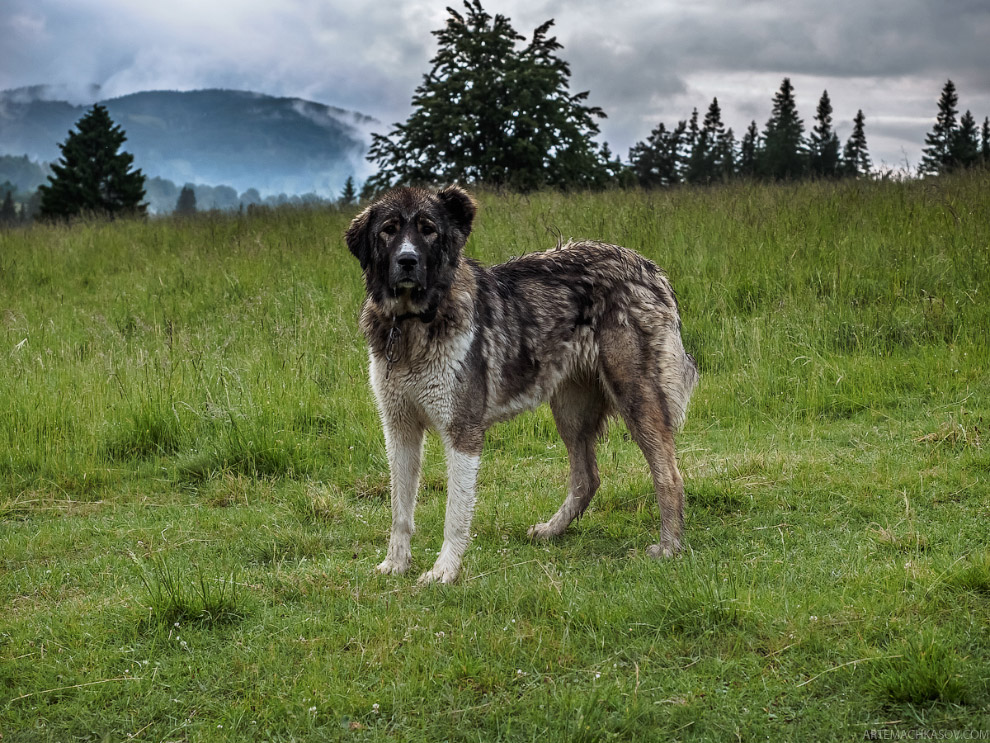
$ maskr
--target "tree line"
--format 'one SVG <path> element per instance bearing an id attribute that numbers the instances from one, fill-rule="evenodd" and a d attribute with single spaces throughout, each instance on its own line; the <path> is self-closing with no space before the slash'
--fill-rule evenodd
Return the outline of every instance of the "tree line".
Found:
<path id="1" fill-rule="evenodd" d="M 827 91 L 822 92 L 809 133 L 797 109 L 793 85 L 786 76 L 772 101 L 771 115 L 761 131 L 754 119 L 739 140 L 723 121 L 718 99 L 713 99 L 703 118 L 697 109 L 670 129 L 661 121 L 644 140 L 632 145 L 626 164 L 594 140 L 605 111 L 588 103 L 589 92 L 570 93 L 570 66 L 557 55 L 562 46 L 550 33 L 552 19 L 538 26 L 528 39 L 515 31 L 507 17 L 486 13 L 479 0 L 465 0 L 463 14 L 449 7 L 445 27 L 435 31 L 439 49 L 412 100 L 413 113 L 386 134 L 373 134 L 367 158 L 379 168 L 359 192 L 362 199 L 395 185 L 429 185 L 454 182 L 523 191 L 545 188 L 596 189 L 610 186 L 655 188 L 686 184 L 714 184 L 742 178 L 775 181 L 869 176 L 874 169 L 868 151 L 863 110 L 856 112 L 850 137 L 842 145 L 834 128 L 832 103 Z M 24 203 L 46 220 L 64 219 L 86 213 L 106 217 L 146 214 L 145 174 L 133 167 L 133 156 L 119 149 L 127 137 L 99 103 L 83 116 L 60 148 L 63 155 L 33 201 Z M 950 79 L 942 90 L 935 126 L 926 138 L 919 175 L 938 175 L 964 168 L 990 165 L 990 117 L 980 125 L 970 111 L 959 117 L 957 92 Z M 0 187 L 0 223 L 11 224 L 19 218 L 11 188 Z M 187 215 L 197 211 L 196 194 L 187 185 L 178 195 L 174 212 Z M 336 204 L 353 204 L 359 195 L 351 177 Z"/>
<path id="2" fill-rule="evenodd" d="M 486 13 L 479 0 L 465 0 L 463 14 L 449 7 L 446 25 L 435 32 L 439 49 L 412 100 L 413 114 L 386 134 L 374 134 L 368 158 L 379 170 L 366 184 L 361 196 L 368 197 L 391 186 L 459 182 L 525 191 L 540 188 L 600 188 L 608 185 L 654 187 L 725 182 L 737 178 L 777 181 L 810 178 L 865 177 L 873 172 L 862 109 L 857 112 L 850 137 L 843 145 L 834 130 L 832 102 L 827 91 L 822 92 L 809 133 L 798 112 L 791 80 L 785 77 L 772 102 L 772 114 L 761 131 L 754 120 L 739 140 L 723 121 L 718 99 L 713 99 L 703 118 L 697 110 L 670 128 L 661 121 L 645 140 L 635 143 L 625 164 L 593 139 L 606 112 L 587 103 L 588 91 L 572 94 L 569 88 L 570 67 L 556 55 L 563 46 L 549 34 L 553 19 L 536 28 L 529 40 L 515 31 L 505 16 Z M 940 101 L 937 125 L 928 138 L 920 175 L 937 175 L 961 168 L 990 164 L 989 121 L 984 119 L 981 135 L 970 111 L 956 122 L 957 98 L 950 80 Z"/>
<path id="3" fill-rule="evenodd" d="M 703 119 L 699 123 L 699 111 L 694 109 L 690 118 L 669 129 L 662 121 L 645 140 L 634 145 L 629 152 L 629 167 L 639 185 L 649 188 L 681 184 L 708 184 L 742 178 L 782 181 L 808 177 L 823 178 L 856 177 L 869 175 L 872 169 L 865 133 L 865 118 L 861 110 L 856 114 L 852 133 L 843 148 L 833 126 L 833 111 L 828 92 L 824 90 L 817 108 L 814 126 L 807 138 L 795 102 L 794 89 L 789 78 L 784 78 L 781 87 L 774 97 L 771 116 L 761 133 L 755 120 L 751 122 L 738 144 L 731 128 L 725 128 L 717 98 L 713 99 Z"/>

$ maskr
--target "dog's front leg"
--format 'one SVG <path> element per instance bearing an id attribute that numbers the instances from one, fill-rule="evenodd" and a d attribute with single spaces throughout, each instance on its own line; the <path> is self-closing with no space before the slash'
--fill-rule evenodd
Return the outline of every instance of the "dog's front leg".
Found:
<path id="1" fill-rule="evenodd" d="M 419 480 L 425 429 L 421 424 L 407 417 L 394 416 L 391 420 L 385 419 L 386 449 L 390 467 L 392 523 L 389 544 L 386 558 L 376 567 L 382 574 L 401 574 L 407 571 L 411 562 L 410 540 L 414 530 L 414 516 Z"/>
<path id="2" fill-rule="evenodd" d="M 420 584 L 439 582 L 450 583 L 456 581 L 460 571 L 462 558 L 470 540 L 470 531 L 476 496 L 476 483 L 480 460 L 481 445 L 477 445 L 477 453 L 461 451 L 448 441 L 445 446 L 448 472 L 448 487 L 443 544 L 439 555 L 432 569 L 422 575 L 419 580 Z"/>

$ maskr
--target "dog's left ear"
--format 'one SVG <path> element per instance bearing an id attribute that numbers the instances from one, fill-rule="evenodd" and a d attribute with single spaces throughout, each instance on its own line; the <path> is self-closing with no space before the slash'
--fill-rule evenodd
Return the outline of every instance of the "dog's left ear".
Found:
<path id="1" fill-rule="evenodd" d="M 373 215 L 373 205 L 368 207 L 353 219 L 345 233 L 345 241 L 351 253 L 357 257 L 363 269 L 367 269 L 371 259 L 372 250 L 370 228 Z"/>
<path id="2" fill-rule="evenodd" d="M 444 207 L 448 214 L 452 224 L 461 232 L 465 241 L 470 233 L 473 220 L 477 211 L 477 203 L 466 191 L 457 186 L 449 186 L 437 192 L 437 198 Z"/>

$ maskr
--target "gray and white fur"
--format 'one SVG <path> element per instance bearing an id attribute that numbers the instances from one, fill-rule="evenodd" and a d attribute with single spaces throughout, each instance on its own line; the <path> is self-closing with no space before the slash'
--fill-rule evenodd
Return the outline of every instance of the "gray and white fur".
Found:
<path id="1" fill-rule="evenodd" d="M 647 548 L 652 557 L 672 557 L 682 546 L 684 490 L 675 455 L 674 433 L 682 424 L 698 375 L 696 364 L 682 345 L 678 307 L 670 282 L 657 266 L 627 248 L 595 242 L 577 242 L 489 267 L 461 255 L 477 209 L 473 198 L 456 186 L 436 191 L 402 188 L 388 192 L 359 214 L 346 231 L 346 244 L 362 265 L 367 292 L 359 323 L 369 344 L 371 382 L 383 424 L 391 478 L 392 527 L 387 554 L 377 570 L 387 574 L 403 574 L 411 565 L 410 549 L 425 430 L 436 429 L 444 443 L 449 474 L 443 546 L 433 567 L 421 576 L 420 583 L 456 581 L 469 540 L 484 433 L 490 426 L 548 401 L 570 459 L 568 494 L 556 514 L 528 529 L 531 539 L 554 538 L 584 512 L 600 484 L 594 449 L 610 415 L 621 416 L 649 464 L 661 515 L 660 541 Z"/>

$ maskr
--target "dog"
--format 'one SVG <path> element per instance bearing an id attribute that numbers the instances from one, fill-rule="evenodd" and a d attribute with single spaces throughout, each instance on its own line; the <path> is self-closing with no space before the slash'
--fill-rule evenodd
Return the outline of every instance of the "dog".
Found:
<path id="1" fill-rule="evenodd" d="M 345 243 L 361 264 L 366 292 L 359 323 L 368 343 L 370 380 L 384 429 L 391 484 L 392 524 L 387 554 L 376 570 L 385 574 L 405 574 L 411 563 L 410 547 L 425 431 L 430 427 L 439 433 L 445 448 L 448 482 L 443 544 L 434 566 L 420 577 L 420 583 L 456 582 L 469 540 L 484 433 L 491 426 L 548 401 L 570 462 L 569 492 L 559 509 L 548 521 L 531 526 L 528 536 L 539 541 L 557 536 L 587 508 L 600 483 L 594 450 L 611 414 L 621 416 L 649 464 L 661 515 L 660 541 L 646 549 L 653 558 L 671 557 L 681 549 L 683 526 L 684 483 L 677 467 L 674 435 L 683 422 L 698 376 L 697 365 L 682 343 L 678 305 L 671 284 L 658 266 L 629 249 L 597 242 L 576 242 L 488 267 L 462 255 L 477 209 L 476 201 L 459 186 L 440 189 L 400 188 L 385 193 L 354 218 L 345 233 Z"/>

